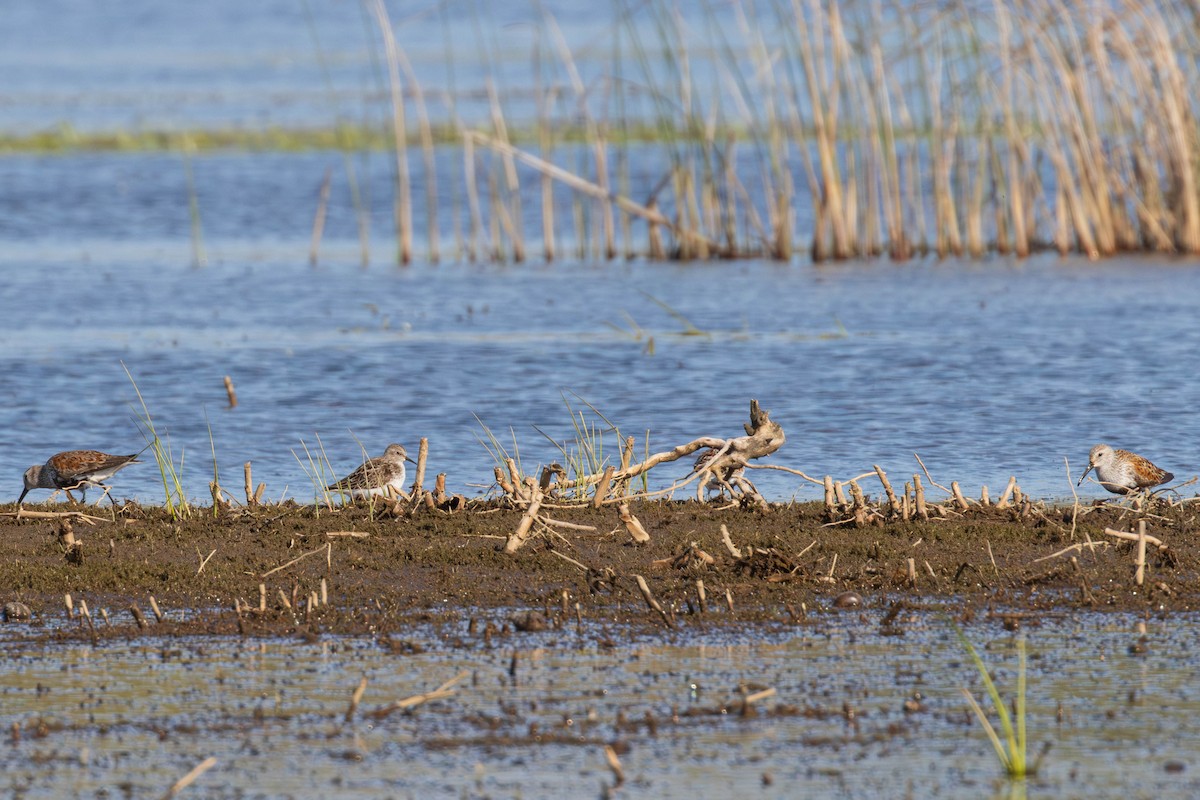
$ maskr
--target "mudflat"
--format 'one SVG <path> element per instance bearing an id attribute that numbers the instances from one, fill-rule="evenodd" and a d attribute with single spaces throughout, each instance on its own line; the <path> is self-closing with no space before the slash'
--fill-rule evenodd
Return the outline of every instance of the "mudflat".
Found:
<path id="1" fill-rule="evenodd" d="M 452 514 L 422 506 L 359 503 L 336 509 L 299 505 L 199 508 L 176 520 L 157 506 L 78 507 L 56 504 L 0 508 L 0 603 L 21 602 L 42 620 L 66 615 L 65 595 L 87 604 L 93 624 L 29 628 L 31 635 L 122 637 L 141 630 L 133 608 L 158 632 L 251 635 L 390 633 L 443 614 L 460 617 L 478 609 L 511 609 L 515 624 L 542 625 L 598 617 L 665 629 L 701 618 L 732 622 L 789 621 L 843 607 L 886 618 L 888 611 L 948 600 L 962 614 L 994 613 L 1018 619 L 1071 609 L 1171 612 L 1200 607 L 1196 503 L 1155 501 L 1142 510 L 1126 504 L 975 506 L 960 512 L 938 507 L 929 519 L 840 514 L 817 503 L 770 505 L 764 510 L 689 501 L 632 501 L 627 507 L 650 537 L 637 545 L 616 507 L 546 503 L 530 539 L 513 554 L 503 550 L 526 510 L 495 500 L 468 502 Z M 1138 582 L 1138 542 L 1105 531 L 1138 532 L 1143 521 L 1147 537 L 1140 586 Z M 26 518 L 29 511 L 59 514 L 77 509 L 81 515 Z M 156 626 L 150 598 L 164 611 L 164 621 Z"/>

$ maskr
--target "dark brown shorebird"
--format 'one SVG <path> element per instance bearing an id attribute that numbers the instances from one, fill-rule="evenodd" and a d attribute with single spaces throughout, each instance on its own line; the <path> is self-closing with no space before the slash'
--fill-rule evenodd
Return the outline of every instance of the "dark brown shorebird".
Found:
<path id="1" fill-rule="evenodd" d="M 109 494 L 110 488 L 104 482 L 120 470 L 132 463 L 137 463 L 137 454 L 125 455 L 111 455 L 97 450 L 72 450 L 58 453 L 52 456 L 42 465 L 33 465 L 24 472 L 24 488 L 18 500 L 19 506 L 28 492 L 33 489 L 49 489 L 66 491 L 68 499 L 75 502 L 70 490 L 79 489 L 83 500 L 86 503 L 86 489 L 92 486 L 103 488 L 105 496 Z"/>
<path id="2" fill-rule="evenodd" d="M 399 444 L 389 444 L 381 457 L 369 459 L 346 477 L 326 487 L 328 491 L 348 493 L 352 497 L 387 496 L 403 493 L 406 476 L 405 461 L 413 461 L 407 455 L 405 448 Z"/>
<path id="3" fill-rule="evenodd" d="M 1123 495 L 1132 492 L 1151 488 L 1173 480 L 1174 475 L 1156 466 L 1144 457 L 1122 449 L 1115 449 L 1106 444 L 1096 444 L 1089 453 L 1089 465 L 1076 485 L 1081 484 L 1090 471 L 1095 470 L 1097 479 L 1101 486 L 1110 492 Z"/>

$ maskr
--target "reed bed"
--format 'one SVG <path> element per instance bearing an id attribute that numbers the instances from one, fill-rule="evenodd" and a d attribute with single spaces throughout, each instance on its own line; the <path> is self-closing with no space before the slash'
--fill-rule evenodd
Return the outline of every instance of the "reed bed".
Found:
<path id="1" fill-rule="evenodd" d="M 412 260 L 414 231 L 424 225 L 428 258 L 437 261 L 448 236 L 458 257 L 468 260 L 667 258 L 690 259 L 757 257 L 788 260 L 805 251 L 816 262 L 854 258 L 971 257 L 1053 250 L 1096 258 L 1127 252 L 1200 253 L 1196 102 L 1187 87 L 1196 83 L 1200 7 L 1166 0 L 1060 4 L 1048 0 L 916 2 L 755 0 L 682 9 L 664 1 L 614 3 L 611 23 L 574 51 L 555 17 L 534 3 L 528 25 L 491 31 L 479 5 L 471 5 L 477 35 L 467 44 L 448 37 L 447 73 L 453 76 L 466 48 L 483 63 L 479 87 L 421 77 L 405 56 L 405 24 L 390 20 L 381 2 L 370 3 L 384 55 L 395 166 L 397 260 Z M 505 56 L 529 41 L 528 77 Z M 461 159 L 436 158 L 436 149 L 446 143 L 459 145 Z M 448 227 L 441 192 L 451 192 Z"/>

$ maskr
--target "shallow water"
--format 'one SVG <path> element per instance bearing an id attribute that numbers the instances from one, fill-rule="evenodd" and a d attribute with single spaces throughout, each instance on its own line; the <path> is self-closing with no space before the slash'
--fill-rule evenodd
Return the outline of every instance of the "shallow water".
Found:
<path id="1" fill-rule="evenodd" d="M 320 642 L 145 638 L 99 645 L 22 645 L 18 626 L 0 628 L 0 726 L 22 732 L 0 755 L 5 793 L 23 797 L 89 796 L 115 789 L 155 797 L 202 759 L 214 755 L 218 764 L 189 790 L 202 797 L 299 797 L 321 792 L 375 797 L 482 796 L 502 797 L 597 796 L 613 780 L 603 758 L 603 744 L 619 742 L 628 796 L 711 797 L 750 793 L 761 797 L 1012 796 L 980 727 L 969 716 L 958 688 L 965 685 L 983 699 L 977 673 L 942 617 L 928 614 L 908 621 L 903 636 L 882 636 L 874 609 L 865 615 L 819 615 L 811 625 L 728 630 L 716 620 L 664 638 L 644 639 L 609 621 L 494 639 L 492 646 L 467 633 L 467 618 L 415 628 L 407 639 L 427 649 L 418 655 L 398 655 L 368 639 L 328 638 Z M 1027 633 L 1030 756 L 1052 744 L 1041 771 L 1026 787 L 1029 797 L 1185 797 L 1200 791 L 1194 758 L 1200 744 L 1195 686 L 1182 673 L 1194 670 L 1197 626 L 1189 614 L 1147 623 L 1147 654 L 1127 653 L 1139 636 L 1134 618 L 1087 614 L 1075 619 L 1055 617 Z M 1012 637 L 993 624 L 968 630 L 1006 697 L 1015 690 L 1016 658 Z M 452 697 L 376 720 L 368 711 L 433 688 L 465 672 Z M 736 713 L 742 684 L 777 690 L 749 718 Z M 355 722 L 342 724 L 351 692 L 363 676 L 369 683 Z M 919 691 L 924 710 L 906 714 L 902 704 Z"/>
<path id="2" fill-rule="evenodd" d="M 212 474 L 210 426 L 223 485 L 240 490 L 243 462 L 251 461 L 270 498 L 314 496 L 301 439 L 314 449 L 318 434 L 335 472 L 346 471 L 394 440 L 414 451 L 419 437 L 430 438 L 430 474 L 445 471 L 451 488 L 473 494 L 490 484 L 492 467 L 475 414 L 513 451 L 511 427 L 525 468 L 563 457 L 533 426 L 562 442 L 575 438 L 564 396 L 580 411 L 583 397 L 643 448 L 665 449 L 700 435 L 737 436 L 756 397 L 790 437 L 771 462 L 844 480 L 881 465 L 897 480 L 917 472 L 916 452 L 940 484 L 958 480 L 969 494 L 987 484 L 995 496 L 1013 474 L 1034 497 L 1070 498 L 1064 456 L 1077 478 L 1093 443 L 1104 441 L 1142 453 L 1183 479 L 1197 473 L 1194 442 L 1200 439 L 1189 376 L 1200 373 L 1200 355 L 1191 340 L 1200 271 L 1166 259 L 1113 260 L 1100 264 L 1042 256 L 1025 262 L 785 265 L 754 261 L 710 264 L 592 263 L 359 268 L 352 232 L 330 240 L 328 262 L 307 267 L 307 231 L 297 208 L 309 204 L 314 156 L 267 158 L 279 188 L 268 215 L 258 194 L 240 194 L 227 166 L 200 160 L 196 172 L 226 186 L 207 207 L 209 266 L 189 268 L 186 213 L 142 240 L 136 229 L 156 226 L 129 194 L 44 226 L 32 200 L 0 221 L 0 367 L 3 371 L 0 466 L 15 500 L 24 468 L 62 449 L 85 447 L 132 453 L 144 446 L 131 410 L 136 397 L 121 364 L 133 373 L 157 425 L 168 432 L 191 496 L 206 497 Z M 33 174 L 66 195 L 99 190 L 97 175 L 142 161 L 73 159 L 0 160 L 0 172 Z M 162 502 L 158 472 L 149 464 L 128 468 L 116 480 L 117 495 Z M 784 473 L 763 471 L 752 476 L 770 499 L 817 498 L 820 488 Z M 686 471 L 669 465 L 651 474 L 651 487 L 664 487 Z M 294 220 L 248 239 L 262 215 Z M 223 376 L 231 375 L 241 404 L 227 411 Z M 686 326 L 656 300 L 685 316 L 704 335 L 683 335 Z"/>

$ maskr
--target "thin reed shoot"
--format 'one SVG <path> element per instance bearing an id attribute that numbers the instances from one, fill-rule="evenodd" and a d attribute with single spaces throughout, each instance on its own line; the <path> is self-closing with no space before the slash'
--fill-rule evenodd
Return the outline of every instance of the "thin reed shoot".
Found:
<path id="1" fill-rule="evenodd" d="M 156 464 L 159 470 L 163 485 L 165 507 L 170 517 L 174 520 L 190 517 L 192 510 L 180 478 L 184 465 L 184 455 L 182 451 L 177 464 L 172 451 L 169 436 L 164 437 L 160 436 L 140 390 L 128 367 L 121 361 L 122 366 L 134 389 L 141 408 L 140 414 L 135 408 L 136 423 L 148 447 L 154 454 Z"/>
<path id="2" fill-rule="evenodd" d="M 319 436 L 315 434 L 317 453 L 311 451 L 307 443 L 301 438 L 300 444 L 305 456 L 303 461 L 295 450 L 290 451 L 311 482 L 313 488 L 314 506 L 318 515 L 322 504 L 331 511 L 335 508 L 334 501 L 335 493 L 328 488 L 338 479 L 331 465 Z M 344 498 L 345 494 L 339 491 L 336 496 Z"/>

